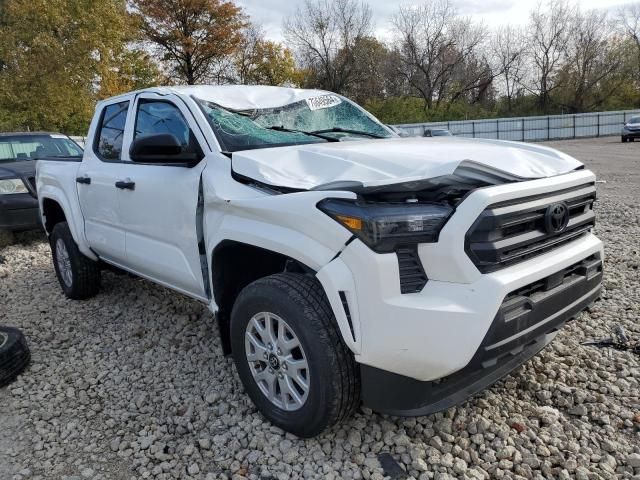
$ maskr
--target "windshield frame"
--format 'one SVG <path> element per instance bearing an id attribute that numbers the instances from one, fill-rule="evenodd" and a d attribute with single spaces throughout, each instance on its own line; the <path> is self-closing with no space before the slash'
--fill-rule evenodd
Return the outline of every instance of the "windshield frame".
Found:
<path id="1" fill-rule="evenodd" d="M 232 109 L 213 101 L 191 95 L 192 99 L 198 107 L 217 141 L 222 153 L 228 155 L 235 152 L 271 148 L 277 148 L 304 145 L 329 143 L 333 140 L 322 141 L 321 135 L 314 135 L 314 132 L 301 130 L 288 132 L 306 136 L 306 140 L 272 143 L 259 143 L 237 147 L 229 146 L 205 109 L 212 106 L 233 114 L 242 115 L 251 118 L 248 112 L 265 111 L 283 108 L 303 102 L 302 100 L 276 107 L 255 108 L 239 110 Z M 323 92 L 322 94 L 335 96 L 356 110 L 377 126 L 389 136 L 379 138 L 383 139 L 400 137 L 396 133 L 365 109 L 356 103 L 341 95 L 330 92 Z M 349 137 L 350 141 L 378 139 L 366 134 L 359 135 L 343 132 L 323 132 L 322 135 L 335 135 L 335 141 L 340 141 L 341 137 Z M 274 130 L 269 127 L 263 127 L 258 125 L 266 130 Z"/>

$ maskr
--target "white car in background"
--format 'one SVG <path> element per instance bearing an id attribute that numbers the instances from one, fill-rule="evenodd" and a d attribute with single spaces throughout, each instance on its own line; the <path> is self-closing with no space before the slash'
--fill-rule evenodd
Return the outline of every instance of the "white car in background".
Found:
<path id="1" fill-rule="evenodd" d="M 50 239 L 55 270 L 63 292 L 71 299 L 86 299 L 99 293 L 101 266 L 111 265 L 169 287 L 208 305 L 217 318 L 225 351 L 231 353 L 247 393 L 270 421 L 289 432 L 308 438 L 349 416 L 361 403 L 375 410 L 396 415 L 424 415 L 456 405 L 495 382 L 545 347 L 563 325 L 599 297 L 602 276 L 603 244 L 590 232 L 594 225 L 595 176 L 578 161 L 558 151 L 538 145 L 451 137 L 402 139 L 349 99 L 327 91 L 245 86 L 197 86 L 147 89 L 99 102 L 82 159 L 50 159 L 37 163 L 37 182 L 42 220 Z"/>

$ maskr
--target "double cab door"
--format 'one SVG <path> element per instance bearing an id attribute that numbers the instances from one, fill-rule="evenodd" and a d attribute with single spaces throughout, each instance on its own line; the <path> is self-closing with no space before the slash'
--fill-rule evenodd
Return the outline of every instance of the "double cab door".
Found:
<path id="1" fill-rule="evenodd" d="M 133 96 L 105 105 L 92 128 L 94 145 L 87 147 L 88 152 L 78 171 L 78 194 L 85 221 L 85 235 L 91 247 L 103 260 L 202 300 L 207 300 L 199 245 L 201 241 L 198 214 L 199 210 L 201 176 L 206 163 L 201 145 L 204 139 L 196 135 L 195 120 L 183 103 L 172 95 L 145 94 Z M 131 162 L 128 151 L 132 141 L 139 137 L 170 132 L 180 141 L 183 151 L 197 152 L 202 160 L 193 167 L 175 166 L 168 163 L 143 164 Z"/>

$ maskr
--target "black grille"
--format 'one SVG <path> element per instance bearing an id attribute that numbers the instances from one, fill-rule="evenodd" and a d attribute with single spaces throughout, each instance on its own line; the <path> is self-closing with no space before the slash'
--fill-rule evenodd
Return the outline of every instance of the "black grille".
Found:
<path id="1" fill-rule="evenodd" d="M 403 294 L 420 292 L 424 287 L 428 280 L 421 263 L 416 247 L 398 248 L 396 252 L 399 264 L 400 280 L 401 293 Z"/>
<path id="2" fill-rule="evenodd" d="M 515 201 L 503 202 L 489 206 L 479 217 L 467 234 L 465 246 L 468 255 L 481 272 L 488 273 L 520 262 L 554 249 L 583 235 L 595 225 L 595 214 L 593 209 L 596 193 L 595 184 L 587 184 L 575 188 L 563 190 L 548 194 L 522 198 Z M 545 227 L 545 212 L 550 205 L 561 202 L 565 203 L 569 210 L 569 224 L 561 233 L 548 233 Z"/>

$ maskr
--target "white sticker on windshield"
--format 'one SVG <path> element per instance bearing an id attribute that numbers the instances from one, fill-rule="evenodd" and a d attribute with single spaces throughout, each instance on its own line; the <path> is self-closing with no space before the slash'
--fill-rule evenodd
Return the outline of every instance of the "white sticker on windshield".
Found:
<path id="1" fill-rule="evenodd" d="M 56 138 L 61 139 L 68 138 L 65 135 L 57 134 L 49 134 L 50 138 Z"/>
<path id="2" fill-rule="evenodd" d="M 316 110 L 328 108 L 338 105 L 343 102 L 337 95 L 329 94 L 319 96 L 307 98 L 306 101 L 310 110 Z"/>

